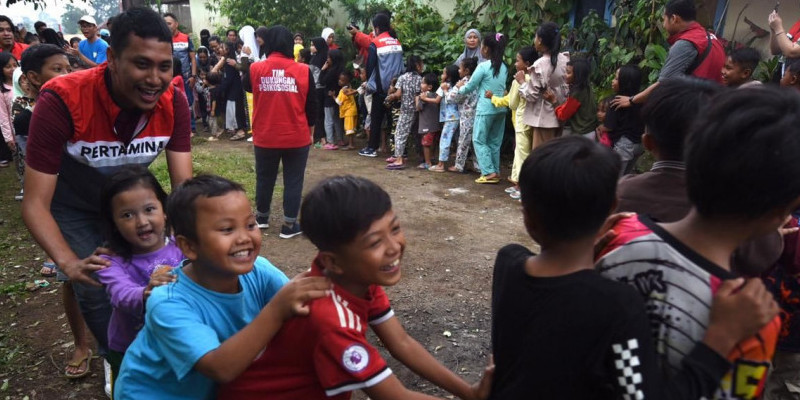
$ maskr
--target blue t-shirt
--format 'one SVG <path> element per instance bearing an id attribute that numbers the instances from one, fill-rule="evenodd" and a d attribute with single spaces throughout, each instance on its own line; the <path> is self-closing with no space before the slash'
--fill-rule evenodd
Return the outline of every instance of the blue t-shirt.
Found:
<path id="1" fill-rule="evenodd" d="M 104 63 L 107 59 L 106 49 L 110 46 L 103 39 L 97 38 L 93 43 L 89 43 L 88 39 L 84 39 L 79 42 L 79 51 L 85 56 L 89 59 L 98 64 Z"/>
<path id="2" fill-rule="evenodd" d="M 115 388 L 116 400 L 137 399 L 210 399 L 215 397 L 215 382 L 194 369 L 196 362 L 251 322 L 274 295 L 288 280 L 286 276 L 263 257 L 258 257 L 252 271 L 239 277 L 241 292 L 234 294 L 227 294 L 211 291 L 195 283 L 183 272 L 182 267 L 176 269 L 177 281 L 168 285 L 155 288 L 147 301 L 144 327 L 126 352 Z"/>

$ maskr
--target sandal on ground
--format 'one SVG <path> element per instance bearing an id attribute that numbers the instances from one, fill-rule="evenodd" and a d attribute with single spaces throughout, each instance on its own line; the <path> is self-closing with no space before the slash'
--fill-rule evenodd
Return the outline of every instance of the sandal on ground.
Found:
<path id="1" fill-rule="evenodd" d="M 70 362 L 66 365 L 69 367 L 80 368 L 85 362 L 85 369 L 80 372 L 75 374 L 71 374 L 65 370 L 64 374 L 66 378 L 71 379 L 76 379 L 84 377 L 90 373 L 90 363 L 93 356 L 93 353 L 91 349 L 89 349 L 86 356 L 79 360 L 78 361 Z"/>
<path id="2" fill-rule="evenodd" d="M 447 171 L 452 172 L 460 173 L 464 173 L 464 171 L 455 166 L 452 166 L 447 168 Z"/>
<path id="3" fill-rule="evenodd" d="M 500 179 L 498 178 L 488 178 L 485 176 L 481 176 L 475 180 L 475 183 L 482 184 L 495 184 L 499 183 Z"/>
<path id="4" fill-rule="evenodd" d="M 445 172 L 445 166 L 435 165 L 428 168 L 428 171 L 437 172 Z"/>
<path id="5" fill-rule="evenodd" d="M 339 146 L 339 150 L 345 150 L 343 151 L 354 150 L 355 148 L 355 147 L 348 145 L 340 147 Z"/>
<path id="6" fill-rule="evenodd" d="M 396 164 L 392 163 L 385 166 L 387 167 L 384 167 L 388 170 L 401 170 L 405 169 L 405 164 Z"/>
<path id="7" fill-rule="evenodd" d="M 517 190 L 514 191 L 510 193 L 509 194 L 510 197 L 515 200 L 519 200 L 521 197 L 521 192 Z"/>
<path id="8" fill-rule="evenodd" d="M 56 264 L 52 262 L 44 262 L 41 269 L 40 270 L 40 275 L 44 277 L 54 277 L 57 275 L 56 270 Z"/>
<path id="9" fill-rule="evenodd" d="M 431 166 L 428 164 L 424 162 L 418 165 L 418 169 L 428 170 Z"/>
<path id="10" fill-rule="evenodd" d="M 232 136 L 231 136 L 229 140 L 234 141 L 236 141 L 244 139 L 246 137 L 246 133 L 243 131 L 238 131 L 237 133 Z"/>
<path id="11" fill-rule="evenodd" d="M 518 190 L 516 186 L 512 186 L 505 189 L 504 192 L 510 194 Z"/>

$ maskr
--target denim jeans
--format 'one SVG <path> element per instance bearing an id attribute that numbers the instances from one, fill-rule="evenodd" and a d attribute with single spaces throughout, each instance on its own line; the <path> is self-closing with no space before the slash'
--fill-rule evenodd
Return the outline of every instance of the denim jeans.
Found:
<path id="1" fill-rule="evenodd" d="M 283 178 L 284 186 L 283 197 L 284 219 L 285 223 L 293 223 L 297 218 L 299 212 L 304 180 L 304 175 L 310 146 L 287 149 L 277 149 L 254 147 L 256 174 L 256 213 L 258 217 L 269 218 L 271 203 L 278 172 L 279 164 L 283 163 Z"/>
<path id="2" fill-rule="evenodd" d="M 626 175 L 631 173 L 638 159 L 644 152 L 642 144 L 632 142 L 628 137 L 622 136 L 613 146 L 613 150 L 621 157 L 622 163 L 622 167 L 620 172 L 620 176 Z"/>
<path id="3" fill-rule="evenodd" d="M 344 137 L 343 122 L 339 115 L 339 108 L 338 104 L 333 106 L 324 106 L 324 120 L 326 137 L 326 141 L 329 143 L 334 144 L 342 142 Z"/>
<path id="4" fill-rule="evenodd" d="M 103 237 L 100 228 L 102 222 L 98 215 L 84 211 L 73 209 L 54 203 L 51 207 L 51 212 L 59 227 L 64 238 L 71 249 L 81 259 L 88 257 L 103 243 Z M 112 308 L 108 297 L 103 286 L 93 286 L 77 282 L 72 282 L 75 296 L 88 328 L 97 341 L 99 353 L 105 355 L 108 344 L 107 334 Z M 69 279 L 59 269 L 57 280 L 62 281 Z"/>

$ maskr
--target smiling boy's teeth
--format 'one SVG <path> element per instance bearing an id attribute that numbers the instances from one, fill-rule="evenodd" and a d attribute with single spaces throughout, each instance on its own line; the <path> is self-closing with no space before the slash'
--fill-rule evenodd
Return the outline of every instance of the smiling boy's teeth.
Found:
<path id="1" fill-rule="evenodd" d="M 243 257 L 248 255 L 249 253 L 249 251 L 247 250 L 244 250 L 233 253 L 234 258 L 235 257 Z"/>
<path id="2" fill-rule="evenodd" d="M 394 267 L 398 265 L 399 265 L 400 259 L 398 259 L 396 260 L 389 265 L 393 267 Z"/>

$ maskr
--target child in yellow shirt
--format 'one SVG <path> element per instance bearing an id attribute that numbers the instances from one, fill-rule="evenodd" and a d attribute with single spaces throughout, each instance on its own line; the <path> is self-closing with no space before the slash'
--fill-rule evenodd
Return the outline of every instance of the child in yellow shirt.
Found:
<path id="1" fill-rule="evenodd" d="M 341 88 L 335 100 L 339 107 L 339 117 L 343 119 L 345 133 L 349 143 L 344 147 L 340 147 L 341 150 L 350 150 L 355 149 L 354 142 L 354 138 L 358 116 L 357 106 L 355 100 L 355 94 L 357 94 L 357 90 L 351 88 L 350 85 L 352 78 L 352 73 L 346 70 L 340 74 L 338 83 Z"/>

